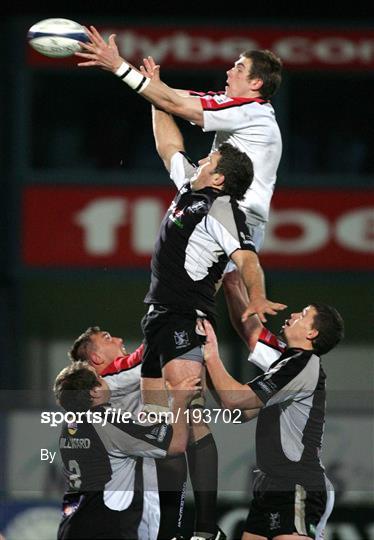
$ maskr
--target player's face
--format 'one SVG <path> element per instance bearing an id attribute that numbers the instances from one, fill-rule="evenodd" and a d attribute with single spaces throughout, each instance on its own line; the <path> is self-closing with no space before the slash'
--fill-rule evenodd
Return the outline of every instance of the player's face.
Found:
<path id="1" fill-rule="evenodd" d="M 215 151 L 210 154 L 206 157 L 198 161 L 199 166 L 196 172 L 192 178 L 190 182 L 191 186 L 194 191 L 202 189 L 206 187 L 216 187 L 214 184 L 214 180 L 221 175 L 215 172 L 217 165 L 221 156 L 219 152 Z"/>
<path id="2" fill-rule="evenodd" d="M 302 347 L 304 343 L 314 337 L 315 332 L 314 325 L 314 319 L 317 312 L 313 306 L 307 306 L 300 312 L 291 314 L 290 318 L 286 320 L 282 328 L 282 332 L 286 339 L 288 346 L 298 346 Z"/>
<path id="3" fill-rule="evenodd" d="M 252 60 L 244 57 L 240 57 L 235 63 L 233 67 L 227 71 L 227 85 L 225 88 L 225 92 L 228 97 L 252 97 L 251 90 L 251 81 L 249 78 L 249 76 L 252 64 Z"/>
<path id="4" fill-rule="evenodd" d="M 105 360 L 106 362 L 110 363 L 120 356 L 126 355 L 126 350 L 122 338 L 112 336 L 108 331 L 102 331 L 98 333 L 91 336 L 91 340 L 94 346 L 95 353 Z"/>

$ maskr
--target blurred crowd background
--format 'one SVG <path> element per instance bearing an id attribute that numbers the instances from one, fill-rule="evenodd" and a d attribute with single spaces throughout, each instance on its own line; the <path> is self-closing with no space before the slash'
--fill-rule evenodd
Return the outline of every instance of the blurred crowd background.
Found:
<path id="1" fill-rule="evenodd" d="M 174 191 L 153 146 L 150 105 L 110 74 L 97 69 L 78 69 L 76 59 L 48 59 L 31 50 L 26 41 L 27 29 L 38 20 L 52 16 L 69 17 L 85 25 L 94 24 L 106 35 L 115 32 L 121 53 L 136 66 L 150 53 L 161 66 L 161 76 L 171 87 L 198 90 L 219 90 L 225 87 L 226 73 L 243 49 L 270 48 L 284 60 L 283 83 L 273 102 L 283 138 L 283 152 L 265 246 L 260 256 L 265 272 L 269 298 L 288 304 L 290 313 L 317 299 L 333 304 L 342 314 L 346 323 L 346 341 L 325 359 L 328 382 L 325 464 L 339 492 L 328 535 L 329 540 L 362 540 L 374 538 L 373 501 L 373 450 L 374 148 L 374 29 L 369 20 L 330 19 L 284 16 L 251 17 L 239 3 L 236 14 L 211 16 L 205 6 L 188 13 L 154 7 L 152 12 L 130 13 L 113 9 L 111 16 L 84 9 L 80 13 L 60 11 L 9 16 L 0 23 L 3 37 L 0 88 L 0 155 L 2 196 L 0 200 L 0 401 L 1 477 L 0 528 L 9 540 L 49 539 L 58 517 L 58 505 L 62 488 L 59 465 L 41 462 L 40 449 L 56 446 L 58 430 L 40 426 L 40 411 L 55 408 L 50 386 L 59 370 L 66 365 L 69 345 L 87 327 L 95 324 L 123 338 L 130 352 L 141 342 L 140 320 L 145 311 L 143 301 L 149 283 L 149 262 L 158 225 Z M 249 467 L 254 464 L 253 427 L 215 426 L 222 467 L 220 484 L 223 520 L 233 539 L 244 515 L 250 486 Z M 218 335 L 227 368 L 243 381 L 256 374 L 246 361 L 247 352 L 231 328 L 223 298 L 220 294 Z M 198 127 L 179 121 L 188 152 L 195 161 L 208 153 L 214 135 L 202 133 Z M 278 331 L 283 321 L 282 314 L 268 321 L 270 329 Z M 228 450 L 227 440 L 239 440 Z"/>

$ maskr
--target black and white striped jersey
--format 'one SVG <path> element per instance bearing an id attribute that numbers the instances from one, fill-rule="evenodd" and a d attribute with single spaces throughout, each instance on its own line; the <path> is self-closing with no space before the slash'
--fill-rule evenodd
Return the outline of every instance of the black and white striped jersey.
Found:
<path id="1" fill-rule="evenodd" d="M 256 251 L 245 220 L 245 215 L 238 207 L 238 203 L 223 192 L 212 188 L 205 188 L 194 192 L 191 188 L 189 180 L 195 170 L 183 153 L 179 152 L 172 156 L 171 175 L 179 190 L 170 207 L 164 217 L 159 231 L 151 264 L 152 275 L 150 288 L 145 298 L 145 303 L 171 305 L 191 309 L 198 309 L 206 313 L 215 313 L 215 304 L 214 297 L 217 285 L 221 278 L 226 265 L 232 253 L 239 249 Z"/>
<path id="2" fill-rule="evenodd" d="M 87 421 L 87 416 L 82 416 L 83 421 L 64 425 L 59 440 L 59 446 L 64 468 L 64 472 L 69 484 L 69 491 L 77 492 L 94 491 L 105 491 L 105 502 L 108 507 L 114 510 L 126 508 L 129 502 L 124 499 L 133 496 L 135 468 L 139 457 L 161 458 L 166 456 L 172 435 L 172 427 L 165 423 L 149 425 L 136 423 L 130 418 L 121 414 L 127 411 L 120 410 L 121 416 L 118 416 L 118 409 L 113 409 L 108 405 L 89 409 L 92 414 L 91 421 Z"/>
<path id="3" fill-rule="evenodd" d="M 144 406 L 141 399 L 140 379 L 141 377 L 141 364 L 144 347 L 142 343 L 133 353 L 117 358 L 110 364 L 106 368 L 101 374 L 107 383 L 111 392 L 110 402 L 113 407 L 132 413 L 135 419 Z M 143 488 L 143 508 L 141 521 L 139 525 L 138 534 L 139 540 L 147 540 L 156 538 L 158 532 L 160 520 L 160 504 L 158 492 L 158 483 L 156 465 L 154 458 L 146 457 L 142 458 Z M 127 490 L 126 501 L 126 508 L 130 506 L 135 494 L 136 475 L 132 474 L 134 486 L 130 488 L 128 480 L 126 483 Z M 121 470 L 118 471 L 120 478 L 123 476 Z M 118 492 L 123 488 L 119 485 Z M 114 470 L 112 473 L 112 482 L 114 482 L 113 477 Z"/>
<path id="4" fill-rule="evenodd" d="M 257 464 L 261 470 L 271 476 L 293 481 L 298 480 L 302 485 L 317 489 L 325 485 L 324 469 L 320 461 L 320 456 L 325 418 L 325 381 L 326 377 L 321 365 L 320 358 L 313 351 L 291 348 L 287 348 L 283 353 L 279 351 L 279 357 L 266 372 L 248 383 L 264 404 L 258 416 L 256 432 L 256 442 Z M 274 348 L 270 353 L 274 354 Z"/>

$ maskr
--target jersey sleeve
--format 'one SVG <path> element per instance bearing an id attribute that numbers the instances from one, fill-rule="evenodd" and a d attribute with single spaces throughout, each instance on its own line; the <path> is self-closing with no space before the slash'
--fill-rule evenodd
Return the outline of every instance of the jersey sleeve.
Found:
<path id="1" fill-rule="evenodd" d="M 266 406 L 283 403 L 291 400 L 296 401 L 303 399 L 312 394 L 317 384 L 319 375 L 319 358 L 315 355 L 311 353 L 299 350 L 289 350 L 282 354 L 278 361 L 267 371 L 263 374 L 257 377 L 248 383 L 249 386 Z"/>
<path id="2" fill-rule="evenodd" d="M 126 456 L 160 458 L 165 457 L 171 440 L 173 430 L 172 426 L 165 423 L 161 423 L 149 425 L 141 425 L 129 419 L 120 421 L 116 418 L 114 421 L 109 418 L 108 424 L 93 424 L 108 452 L 120 453 Z"/>
<path id="3" fill-rule="evenodd" d="M 193 163 L 184 152 L 177 152 L 171 157 L 170 170 L 170 177 L 173 181 L 178 189 L 179 190 L 187 181 L 188 183 L 196 171 L 196 167 Z"/>
<path id="4" fill-rule="evenodd" d="M 120 396 L 139 391 L 140 393 L 141 364 L 119 371 L 116 371 L 112 373 L 107 373 L 103 376 L 111 392 L 111 397 L 118 399 Z"/>
<path id="5" fill-rule="evenodd" d="M 280 340 L 271 332 L 265 328 L 263 328 L 260 334 L 254 349 L 247 359 L 263 371 L 266 372 L 275 361 L 279 359 L 286 347 L 285 343 Z"/>
<path id="6" fill-rule="evenodd" d="M 209 95 L 201 96 L 200 99 L 203 110 L 203 114 L 204 122 L 203 131 L 207 132 L 214 131 L 222 131 L 229 132 L 237 131 L 244 128 L 247 128 L 252 121 L 252 117 L 250 105 L 255 100 L 242 98 L 229 98 L 224 94 L 218 94 L 214 95 Z M 256 100 L 258 102 L 264 100 Z"/>
<path id="7" fill-rule="evenodd" d="M 205 224 L 207 232 L 211 235 L 229 257 L 238 249 L 256 252 L 255 246 L 249 231 L 248 227 L 245 222 L 245 214 L 235 206 L 231 205 L 227 200 L 228 196 L 223 197 L 219 197 L 213 204 L 206 218 Z"/>

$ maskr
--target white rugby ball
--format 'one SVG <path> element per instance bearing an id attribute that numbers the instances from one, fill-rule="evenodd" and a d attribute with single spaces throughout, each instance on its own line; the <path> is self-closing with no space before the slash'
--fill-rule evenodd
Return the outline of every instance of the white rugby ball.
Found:
<path id="1" fill-rule="evenodd" d="M 50 18 L 38 22 L 29 29 L 27 36 L 28 41 L 32 48 L 44 55 L 50 57 L 65 57 L 70 56 L 82 49 L 77 41 L 85 42 L 90 41 L 83 26 L 76 22 L 68 19 L 60 18 Z"/>

